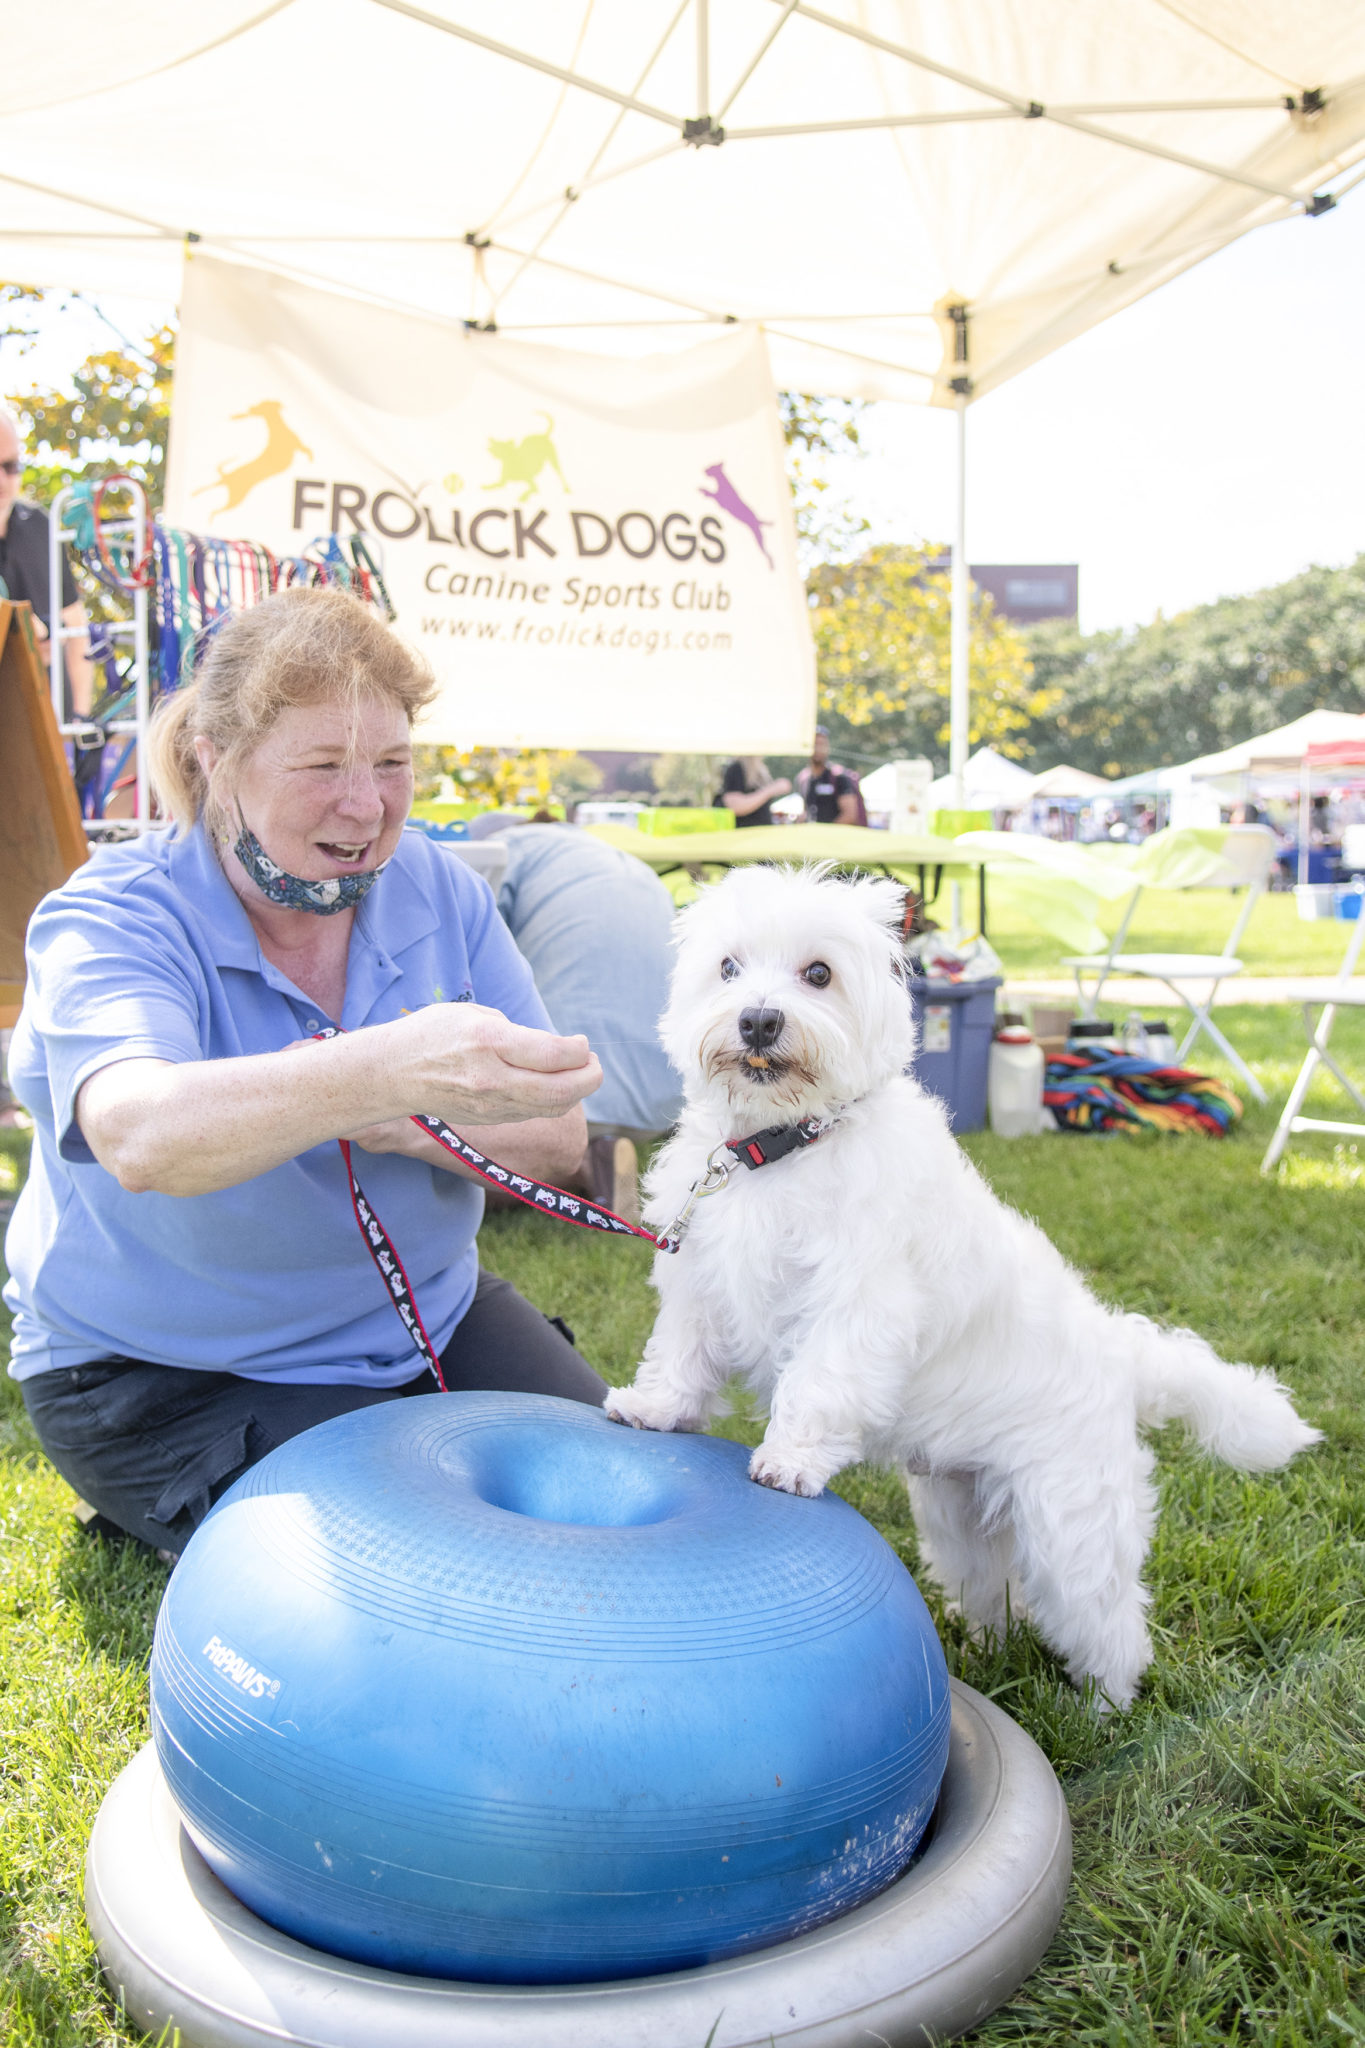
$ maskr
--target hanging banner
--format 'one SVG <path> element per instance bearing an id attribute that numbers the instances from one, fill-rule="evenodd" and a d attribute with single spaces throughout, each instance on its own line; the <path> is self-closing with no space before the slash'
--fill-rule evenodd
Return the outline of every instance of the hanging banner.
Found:
<path id="1" fill-rule="evenodd" d="M 254 540 L 287 557 L 329 534 L 361 534 L 384 574 L 402 634 L 431 660 L 442 690 L 420 736 L 452 744 L 747 754 L 804 752 L 813 737 L 815 667 L 776 403 L 761 330 L 745 325 L 680 354 L 627 361 L 553 349 L 392 311 L 199 254 L 185 263 L 166 495 L 167 519 L 195 533 Z"/>

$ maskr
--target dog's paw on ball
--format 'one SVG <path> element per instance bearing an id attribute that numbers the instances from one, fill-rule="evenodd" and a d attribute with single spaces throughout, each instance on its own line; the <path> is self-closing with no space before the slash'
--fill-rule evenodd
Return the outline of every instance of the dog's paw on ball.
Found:
<path id="1" fill-rule="evenodd" d="M 773 1489 L 808 1498 L 815 1498 L 824 1491 L 824 1479 L 817 1474 L 760 1446 L 751 1459 L 749 1469 L 749 1477 L 758 1483 Z"/>
<path id="2" fill-rule="evenodd" d="M 614 1390 L 604 1401 L 603 1406 L 609 1420 L 635 1428 L 667 1433 L 673 1432 L 694 1433 L 702 1428 L 702 1420 L 697 1416 L 679 1412 L 672 1406 L 656 1398 L 652 1399 L 632 1388 Z"/>

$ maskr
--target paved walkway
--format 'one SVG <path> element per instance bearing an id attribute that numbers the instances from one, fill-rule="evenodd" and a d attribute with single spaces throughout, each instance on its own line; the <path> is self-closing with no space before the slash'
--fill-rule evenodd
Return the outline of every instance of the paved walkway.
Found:
<path id="1" fill-rule="evenodd" d="M 1301 1001 L 1306 993 L 1326 999 L 1335 985 L 1334 975 L 1260 977 L 1244 975 L 1224 979 L 1215 998 L 1218 1006 L 1233 1004 L 1282 1004 Z M 1105 982 L 1101 997 L 1101 1009 L 1158 1008 L 1173 1002 L 1169 988 L 1152 979 L 1115 977 Z M 1039 1000 L 1056 999 L 1059 1003 L 1076 1002 L 1075 980 L 1007 974 L 1002 998 Z M 1349 985 L 1354 992 L 1365 993 L 1365 976 L 1355 977 Z M 1203 984 L 1194 984 L 1196 994 L 1203 994 Z"/>

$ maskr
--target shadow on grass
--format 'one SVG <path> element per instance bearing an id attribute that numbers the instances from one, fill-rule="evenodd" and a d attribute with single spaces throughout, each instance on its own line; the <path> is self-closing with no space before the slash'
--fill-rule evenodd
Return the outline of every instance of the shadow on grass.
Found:
<path id="1" fill-rule="evenodd" d="M 56 1589 L 79 1619 L 80 1634 L 91 1655 L 126 1668 L 145 1670 L 149 1661 L 157 1613 L 170 1573 L 150 1550 L 134 1541 L 88 1537 L 73 1520 L 70 1540 L 57 1561 Z"/>

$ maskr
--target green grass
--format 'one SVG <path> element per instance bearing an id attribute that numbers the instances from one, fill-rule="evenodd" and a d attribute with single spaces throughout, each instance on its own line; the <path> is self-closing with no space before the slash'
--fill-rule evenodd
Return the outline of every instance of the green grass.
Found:
<path id="1" fill-rule="evenodd" d="M 1335 974 L 1340 965 L 1352 927 L 1335 919 L 1300 921 L 1292 893 L 1263 894 L 1253 911 L 1237 953 L 1248 975 L 1267 976 Z M 1241 899 L 1225 891 L 1148 891 L 1144 891 L 1124 942 L 1125 951 L 1221 952 L 1241 907 Z M 1072 950 L 988 895 L 987 926 L 991 941 L 1010 974 L 1066 977 L 1060 960 Z M 1126 905 L 1121 901 L 1101 906 L 1097 922 L 1110 937 L 1117 931 Z M 975 890 L 964 891 L 964 901 L 974 916 Z M 933 907 L 942 922 L 947 919 L 942 901 Z"/>
<path id="2" fill-rule="evenodd" d="M 1335 919 L 1301 921 L 1292 892 L 1282 891 L 1263 895 L 1254 909 L 1238 949 L 1247 974 L 1259 976 L 1335 974 L 1341 963 L 1352 927 Z M 1242 907 L 1242 897 L 1223 890 L 1145 890 L 1123 945 L 1127 951 L 1221 952 Z M 1062 959 L 1073 949 L 1006 905 L 1000 892 L 990 893 L 988 878 L 987 930 L 1008 974 L 1070 979 Z M 679 903 L 690 901 L 697 891 L 691 877 L 679 869 L 662 877 Z M 1097 922 L 1110 937 L 1117 931 L 1127 904 L 1125 899 L 1098 907 Z M 942 925 L 950 922 L 948 883 L 928 908 Z M 963 884 L 964 917 L 975 920 L 977 899 L 975 883 Z M 705 870 L 708 879 L 718 880 L 724 871 L 716 866 Z"/>
<path id="3" fill-rule="evenodd" d="M 1365 1173 L 1353 1146 L 1303 1139 L 1275 1181 L 1260 1180 L 1258 1161 L 1301 1052 L 1289 1012 L 1245 1007 L 1223 1019 L 1273 1095 L 1231 1139 L 1050 1137 L 1013 1143 L 973 1136 L 967 1148 L 1004 1197 L 1037 1216 L 1107 1300 L 1198 1328 L 1226 1353 L 1282 1372 L 1328 1442 L 1285 1474 L 1252 1480 L 1197 1459 L 1171 1431 L 1159 1441 L 1162 1520 L 1151 1564 L 1157 1660 L 1136 1709 L 1101 1723 L 1086 1711 L 1028 1629 L 987 1650 L 972 1648 L 933 1602 L 953 1670 L 996 1699 L 1042 1744 L 1065 1784 L 1075 1832 L 1076 1873 L 1062 1930 L 1035 1976 L 974 2038 L 988 2044 L 1242 2044 L 1297 2048 L 1365 2041 L 1365 1477 L 1365 1260 Z M 92 1545 L 75 1532 L 68 1493 L 39 1455 L 13 1388 L 0 1409 L 0 1894 L 5 1905 L 4 2043 L 93 2048 L 129 2041 L 96 1974 L 79 1904 L 83 1849 L 101 1794 L 146 1733 L 145 1667 L 164 1570 L 142 1552 Z M 575 1328 L 582 1350 L 614 1381 L 629 1376 L 652 1317 L 643 1247 L 577 1236 L 535 1216 L 497 1216 L 482 1233 L 484 1261 Z M 861 1468 L 838 1483 L 913 1568 L 916 1548 L 902 1489 L 888 1475 Z M 1365 1068 L 1365 1020 L 1343 1019 L 1338 1040 L 1353 1069 Z M 756 1429 L 741 1416 L 727 1430 L 752 1440 Z M 0 1168 L 22 1149 L 6 1138 Z"/>

